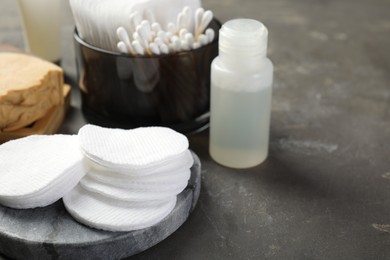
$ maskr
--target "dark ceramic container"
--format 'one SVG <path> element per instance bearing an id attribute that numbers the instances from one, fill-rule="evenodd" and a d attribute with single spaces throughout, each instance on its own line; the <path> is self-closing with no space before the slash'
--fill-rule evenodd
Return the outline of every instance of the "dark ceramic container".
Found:
<path id="1" fill-rule="evenodd" d="M 209 26 L 217 33 L 213 42 L 196 50 L 184 51 L 178 53 L 151 57 L 136 57 L 103 50 L 84 42 L 78 35 L 76 30 L 74 35 L 78 78 L 82 99 L 82 108 L 85 118 L 91 123 L 107 127 L 132 128 L 143 126 L 165 126 L 170 127 L 178 131 L 186 133 L 198 130 L 207 126 L 209 121 L 210 83 L 210 69 L 211 63 L 218 53 L 218 32 L 221 25 L 217 20 L 213 20 Z"/>

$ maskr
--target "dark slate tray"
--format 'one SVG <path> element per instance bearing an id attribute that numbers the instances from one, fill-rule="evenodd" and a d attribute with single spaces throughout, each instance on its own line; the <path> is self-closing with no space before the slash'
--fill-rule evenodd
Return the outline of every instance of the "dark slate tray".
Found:
<path id="1" fill-rule="evenodd" d="M 180 227 L 186 220 L 196 205 L 199 196 L 201 184 L 201 165 L 198 157 L 193 152 L 194 164 L 191 170 L 192 175 L 187 187 L 178 197 L 177 203 L 173 211 L 161 222 L 149 228 L 130 232 L 113 232 L 103 231 L 91 228 L 77 222 L 67 213 L 61 199 L 48 207 L 25 210 L 12 209 L 0 206 L 0 252 L 7 256 L 18 259 L 106 259 L 119 259 L 133 255 L 143 251 L 162 241 Z"/>

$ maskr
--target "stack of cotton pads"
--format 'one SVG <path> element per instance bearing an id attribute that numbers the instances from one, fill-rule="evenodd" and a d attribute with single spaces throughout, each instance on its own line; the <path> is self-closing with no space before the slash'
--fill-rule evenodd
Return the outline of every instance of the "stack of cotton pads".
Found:
<path id="1" fill-rule="evenodd" d="M 188 148 L 188 141 L 186 137 L 168 128 L 158 127 L 139 128 L 133 130 L 111 129 L 91 125 L 87 125 L 80 129 L 78 136 L 81 149 L 85 156 L 86 164 L 90 166 L 87 174 L 74 189 L 64 196 L 63 200 L 66 208 L 71 215 L 80 222 L 95 228 L 113 231 L 127 231 L 141 229 L 154 225 L 166 217 L 175 207 L 177 194 L 184 190 L 190 177 L 190 168 L 193 163 L 193 158 Z"/>
<path id="2" fill-rule="evenodd" d="M 8 142 L 2 145 L 0 151 L 0 204 L 14 208 L 27 208 L 44 207 L 58 200 L 76 186 L 79 181 L 85 174 L 85 170 L 83 167 L 83 156 L 79 148 L 79 144 L 77 136 L 62 135 L 47 136 L 43 135 L 41 136 L 32 136 Z"/>

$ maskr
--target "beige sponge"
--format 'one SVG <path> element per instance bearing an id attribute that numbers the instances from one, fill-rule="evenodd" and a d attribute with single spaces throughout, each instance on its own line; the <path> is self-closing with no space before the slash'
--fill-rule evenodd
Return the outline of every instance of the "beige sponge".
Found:
<path id="1" fill-rule="evenodd" d="M 56 65 L 38 58 L 29 55 L 16 53 L 0 53 L 0 131 L 5 130 L 9 131 L 18 129 L 26 126 L 43 117 L 49 109 L 56 105 L 61 105 L 63 102 L 63 89 L 64 81 L 63 70 Z"/>

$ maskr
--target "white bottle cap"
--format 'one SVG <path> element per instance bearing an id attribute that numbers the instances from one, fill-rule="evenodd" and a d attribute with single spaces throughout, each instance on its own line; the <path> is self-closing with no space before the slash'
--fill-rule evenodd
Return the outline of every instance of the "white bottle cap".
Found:
<path id="1" fill-rule="evenodd" d="M 223 25 L 220 31 L 219 38 L 219 50 L 220 56 L 229 55 L 239 55 L 241 56 L 259 58 L 266 57 L 267 48 L 268 32 L 267 28 L 260 22 L 256 20 L 250 19 L 235 19 L 227 22 Z"/>

